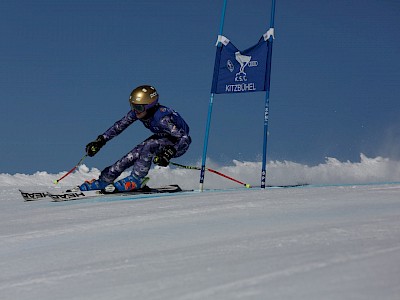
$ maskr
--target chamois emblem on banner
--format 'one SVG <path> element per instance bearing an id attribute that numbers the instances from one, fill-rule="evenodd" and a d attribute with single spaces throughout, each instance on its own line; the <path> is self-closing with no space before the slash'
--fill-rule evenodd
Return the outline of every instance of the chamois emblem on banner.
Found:
<path id="1" fill-rule="evenodd" d="M 247 72 L 246 74 L 245 69 L 248 65 L 249 67 L 253 66 L 257 66 L 259 62 L 255 61 L 251 61 L 252 56 L 244 55 L 239 52 L 241 51 L 237 51 L 235 54 L 236 61 L 239 62 L 240 66 L 239 72 L 237 73 L 236 74 L 235 80 L 236 82 L 241 81 L 247 81 Z"/>
<path id="2" fill-rule="evenodd" d="M 245 71 L 244 73 L 244 68 L 248 65 L 251 60 L 251 56 L 242 55 L 239 51 L 235 53 L 235 57 L 236 59 L 240 64 L 240 70 L 237 74 L 241 75 L 240 74 L 246 75 Z"/>

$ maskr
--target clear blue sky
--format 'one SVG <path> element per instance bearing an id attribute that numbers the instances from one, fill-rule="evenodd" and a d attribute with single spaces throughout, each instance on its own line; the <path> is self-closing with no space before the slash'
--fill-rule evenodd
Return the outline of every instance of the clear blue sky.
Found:
<path id="1" fill-rule="evenodd" d="M 84 155 L 84 146 L 129 111 L 128 96 L 133 88 L 142 84 L 153 84 L 160 92 L 160 102 L 179 111 L 190 125 L 193 141 L 190 151 L 177 161 L 196 165 L 201 158 L 215 53 L 215 43 L 219 28 L 222 0 L 182 1 L 175 0 L 139 1 L 102 0 L 36 1 L 2 0 L 0 4 L 0 98 L 1 104 L 0 173 L 32 173 L 36 171 L 60 172 L 69 169 Z M 314 165 L 324 161 L 327 156 L 345 160 L 357 161 L 361 152 L 369 156 L 384 156 L 400 160 L 400 2 L 392 0 L 348 0 L 326 1 L 309 0 L 299 1 L 277 0 L 271 84 L 268 160 L 288 160 Z M 222 164 L 230 164 L 232 160 L 260 161 L 262 149 L 264 93 L 235 95 L 219 95 L 215 97 L 208 156 Z M 246 1 L 232 0 L 228 2 L 224 34 L 242 51 L 255 44 L 269 26 L 271 0 Z M 107 145 L 97 156 L 86 160 L 87 166 L 101 169 L 114 162 L 150 134 L 138 121 Z"/>

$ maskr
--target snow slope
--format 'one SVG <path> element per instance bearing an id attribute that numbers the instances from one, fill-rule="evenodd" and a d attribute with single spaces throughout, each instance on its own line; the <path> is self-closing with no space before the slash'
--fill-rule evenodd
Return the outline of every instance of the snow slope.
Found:
<path id="1" fill-rule="evenodd" d="M 241 188 L 200 193 L 196 192 L 151 199 L 137 199 L 126 197 L 122 200 L 102 199 L 54 203 L 47 200 L 24 202 L 18 192 L 16 182 L 35 185 L 37 189 L 44 189 L 58 174 L 37 173 L 32 175 L 0 175 L 0 299 L 49 299 L 307 299 L 399 299 L 400 291 L 400 183 L 394 183 L 292 188 L 248 189 Z M 175 170 L 168 169 L 154 170 L 166 182 Z M 75 181 L 91 174 L 77 172 L 68 180 Z M 310 167 L 296 165 L 291 170 L 309 170 L 303 174 L 310 176 Z M 347 167 L 345 163 L 329 176 L 336 176 Z M 388 175 L 388 171 L 383 179 L 395 181 L 397 172 Z M 245 178 L 238 167 L 218 170 L 236 172 Z M 185 185 L 190 187 L 192 179 L 186 179 Z M 287 165 L 275 170 L 283 172 Z M 361 167 L 355 164 L 353 170 Z"/>

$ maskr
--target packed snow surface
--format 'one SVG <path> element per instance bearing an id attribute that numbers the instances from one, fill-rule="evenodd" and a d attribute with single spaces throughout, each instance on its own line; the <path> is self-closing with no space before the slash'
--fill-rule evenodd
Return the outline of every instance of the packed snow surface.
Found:
<path id="1" fill-rule="evenodd" d="M 119 197 L 108 197 L 56 203 L 47 199 L 31 202 L 24 202 L 17 188 L 32 191 L 62 189 L 66 186 L 79 183 L 83 178 L 94 176 L 98 170 L 78 171 L 66 178 L 64 184 L 54 188 L 52 182 L 65 173 L 51 174 L 39 172 L 32 175 L 16 174 L 0 174 L 0 298 L 12 300 L 37 299 L 45 300 L 64 299 L 305 299 L 400 299 L 400 186 L 399 163 L 380 158 L 372 159 L 364 157 L 360 163 L 343 163 L 330 159 L 323 165 L 312 167 L 286 162 L 269 164 L 270 175 L 277 185 L 307 183 L 312 185 L 295 188 L 246 189 L 237 185 L 234 190 L 229 181 L 207 173 L 208 188 L 222 188 L 201 193 L 197 191 L 151 198 Z M 197 189 L 198 171 L 165 168 L 152 170 L 152 182 L 169 183 L 181 183 L 186 188 Z M 235 166 L 217 169 L 222 172 L 255 185 L 257 181 L 251 171 L 259 175 L 258 163 L 235 162 Z"/>

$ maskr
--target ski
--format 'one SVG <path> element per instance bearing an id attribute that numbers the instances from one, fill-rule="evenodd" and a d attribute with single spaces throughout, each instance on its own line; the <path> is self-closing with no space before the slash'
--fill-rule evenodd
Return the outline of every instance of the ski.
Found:
<path id="1" fill-rule="evenodd" d="M 67 192 L 57 193 L 48 193 L 48 195 L 52 200 L 54 202 L 70 201 L 71 200 L 86 199 L 91 197 L 95 197 L 101 195 L 100 191 L 65 191 Z"/>
<path id="2" fill-rule="evenodd" d="M 46 192 L 27 192 L 20 190 L 19 190 L 21 194 L 25 201 L 34 201 L 42 199 L 47 197 L 48 195 L 48 193 Z"/>
<path id="3" fill-rule="evenodd" d="M 148 194 L 148 195 L 152 194 L 171 193 L 183 192 L 179 185 L 174 184 L 161 187 L 153 188 L 146 186 L 140 189 L 135 190 L 131 191 L 116 191 L 118 190 L 110 191 L 105 190 L 87 191 L 68 191 L 64 193 L 57 194 L 53 194 L 49 193 L 49 197 L 55 202 L 71 201 L 74 200 L 85 199 L 94 197 L 109 196 L 130 196 Z"/>
<path id="4" fill-rule="evenodd" d="M 87 192 L 75 191 L 51 192 L 30 192 L 24 191 L 20 189 L 19 192 L 20 190 L 21 195 L 26 202 L 31 201 L 44 200 L 42 199 L 50 198 L 54 201 L 58 202 L 61 201 L 77 199 L 82 198 L 86 198 L 101 195 L 100 191 L 91 191 Z"/>
<path id="5" fill-rule="evenodd" d="M 28 192 L 20 190 L 21 194 L 25 201 L 34 201 L 43 199 L 47 197 L 51 198 L 53 202 L 59 202 L 75 200 L 84 199 L 95 197 L 108 196 L 128 196 L 146 194 L 176 193 L 180 192 L 191 191 L 189 190 L 183 190 L 176 184 L 153 188 L 146 186 L 140 189 L 131 191 L 122 192 L 118 191 L 114 191 L 110 192 L 105 190 L 83 191 L 68 190 L 64 192 Z"/>
<path id="6" fill-rule="evenodd" d="M 100 191 L 101 194 L 108 195 L 112 194 L 127 195 L 144 194 L 165 193 L 171 193 L 182 192 L 183 190 L 176 184 L 172 184 L 165 186 L 156 188 L 152 188 L 147 186 L 145 186 L 142 188 L 136 190 L 130 191 L 122 191 L 115 190 L 111 191 L 107 191 L 107 189 L 103 190 Z"/>

